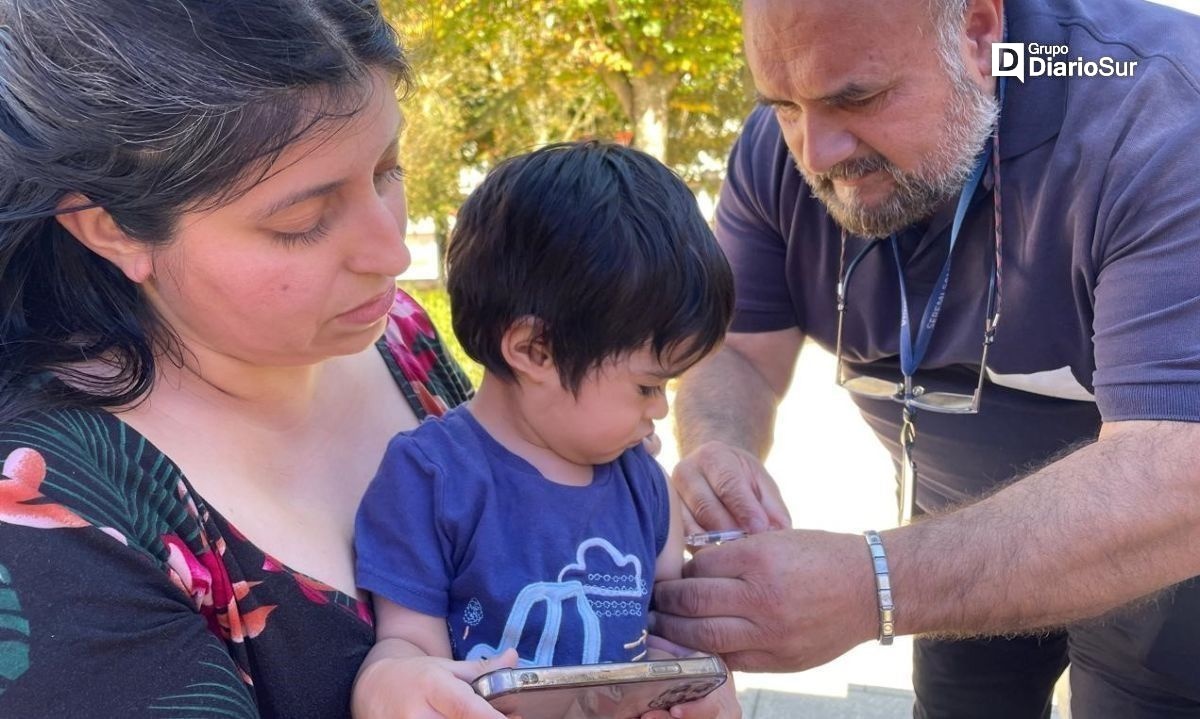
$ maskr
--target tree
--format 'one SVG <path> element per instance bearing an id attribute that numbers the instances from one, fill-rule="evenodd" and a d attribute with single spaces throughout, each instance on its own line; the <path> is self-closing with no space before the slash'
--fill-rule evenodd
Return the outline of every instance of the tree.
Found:
<path id="1" fill-rule="evenodd" d="M 579 0 L 568 3 L 545 3 L 562 14 L 564 34 L 571 45 L 572 55 L 596 71 L 618 100 L 626 118 L 633 124 L 633 145 L 663 160 L 686 161 L 694 158 L 675 156 L 668 151 L 672 135 L 673 121 L 680 115 L 717 115 L 725 121 L 731 98 L 726 93 L 729 79 L 741 80 L 742 70 L 740 23 L 737 5 L 730 0 Z"/>
<path id="2" fill-rule="evenodd" d="M 624 139 L 673 166 L 695 185 L 713 188 L 717 179 L 700 172 L 701 158 L 723 158 L 750 103 L 742 56 L 739 11 L 735 0 L 427 0 L 423 2 L 383 0 L 384 8 L 404 36 L 418 71 L 420 87 L 408 106 L 409 127 L 402 152 L 410 175 L 410 205 L 415 216 L 447 217 L 461 201 L 465 174 L 484 170 L 501 158 L 553 141 L 591 137 Z"/>

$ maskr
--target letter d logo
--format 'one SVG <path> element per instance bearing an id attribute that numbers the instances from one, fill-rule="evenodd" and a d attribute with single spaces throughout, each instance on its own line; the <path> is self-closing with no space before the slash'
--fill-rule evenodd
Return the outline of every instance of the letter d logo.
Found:
<path id="1" fill-rule="evenodd" d="M 1021 43 L 993 43 L 991 47 L 992 53 L 992 77 L 1015 77 L 1023 83 L 1025 79 L 1025 46 Z"/>

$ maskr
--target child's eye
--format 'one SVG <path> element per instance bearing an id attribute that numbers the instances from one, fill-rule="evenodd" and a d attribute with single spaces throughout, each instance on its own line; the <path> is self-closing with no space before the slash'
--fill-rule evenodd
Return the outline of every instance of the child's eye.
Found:
<path id="1" fill-rule="evenodd" d="M 377 184 L 385 184 L 403 180 L 406 174 L 402 166 L 397 164 L 389 168 L 375 174 L 375 180 Z"/>
<path id="2" fill-rule="evenodd" d="M 661 393 L 663 389 L 662 386 L 655 386 L 639 385 L 639 392 L 642 396 L 649 397 L 655 396 Z"/>

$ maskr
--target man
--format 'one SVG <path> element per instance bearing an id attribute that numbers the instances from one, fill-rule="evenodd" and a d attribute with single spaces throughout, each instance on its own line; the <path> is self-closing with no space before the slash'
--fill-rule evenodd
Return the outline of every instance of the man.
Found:
<path id="1" fill-rule="evenodd" d="M 687 375 L 676 403 L 683 459 L 673 478 L 700 528 L 762 530 L 791 524 L 774 483 L 759 464 L 770 446 L 774 413 L 806 336 L 840 354 L 839 377 L 896 461 L 904 494 L 914 487 L 917 519 L 868 546 L 863 536 L 796 530 L 769 532 L 700 552 L 682 580 L 658 585 L 656 631 L 680 643 L 722 652 L 736 668 L 795 671 L 820 664 L 873 637 L 918 633 L 914 675 L 917 717 L 1046 717 L 1054 681 L 1070 658 L 1075 717 L 1200 717 L 1200 589 L 1186 580 L 1200 573 L 1200 18 L 1134 0 L 745 0 L 746 54 L 761 101 L 734 148 L 717 215 L 717 232 L 736 272 L 738 308 L 726 348 Z M 1025 75 L 998 86 L 992 74 L 992 45 L 1022 43 Z M 1065 63 L 1042 75 L 1034 58 Z"/>

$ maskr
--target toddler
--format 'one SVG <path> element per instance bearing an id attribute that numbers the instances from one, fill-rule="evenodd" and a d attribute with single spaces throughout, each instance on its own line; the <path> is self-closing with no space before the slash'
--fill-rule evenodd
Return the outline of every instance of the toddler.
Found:
<path id="1" fill-rule="evenodd" d="M 447 279 L 455 332 L 466 352 L 485 368 L 483 379 L 472 401 L 393 439 L 362 503 L 356 525 L 358 584 L 375 597 L 378 639 L 390 656 L 410 658 L 414 682 L 403 691 L 462 694 L 464 670 L 436 657 L 535 666 L 633 661 L 647 657 L 647 614 L 654 580 L 681 576 L 684 540 L 676 502 L 663 471 L 642 445 L 668 411 L 664 385 L 721 343 L 733 306 L 732 272 L 687 187 L 673 172 L 642 152 L 612 144 L 590 142 L 555 145 L 500 163 L 461 207 L 448 250 Z"/>

